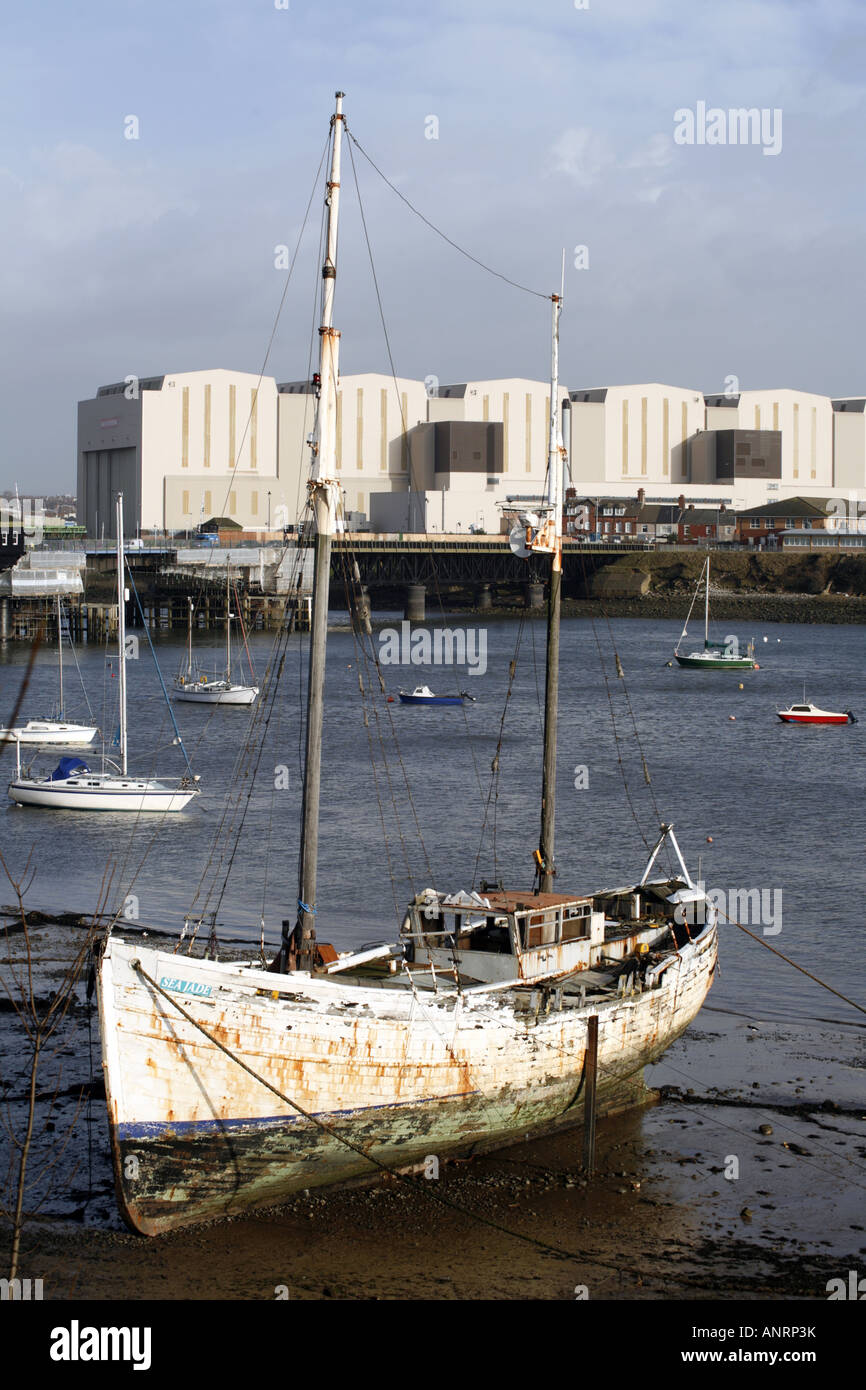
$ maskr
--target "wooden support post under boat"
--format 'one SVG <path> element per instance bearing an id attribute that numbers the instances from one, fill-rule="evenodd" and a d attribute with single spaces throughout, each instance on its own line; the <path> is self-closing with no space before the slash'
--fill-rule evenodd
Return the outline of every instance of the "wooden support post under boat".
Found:
<path id="1" fill-rule="evenodd" d="M 594 1172 L 595 1160 L 598 1053 L 598 1015 L 589 1018 L 585 1059 L 584 1112 L 584 1167 L 587 1174 L 591 1176 Z"/>

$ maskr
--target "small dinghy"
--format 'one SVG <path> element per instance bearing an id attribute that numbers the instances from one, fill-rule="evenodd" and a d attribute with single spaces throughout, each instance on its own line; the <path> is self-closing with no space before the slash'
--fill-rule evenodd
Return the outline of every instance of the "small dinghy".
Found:
<path id="1" fill-rule="evenodd" d="M 803 724 L 845 724 L 858 722 L 850 710 L 845 712 L 834 712 L 823 710 L 811 703 L 804 702 L 799 704 L 791 705 L 786 711 L 777 711 L 778 716 L 783 722 Z"/>
<path id="2" fill-rule="evenodd" d="M 411 693 L 404 692 L 402 689 L 398 692 L 401 703 L 415 705 L 446 705 L 453 706 L 475 701 L 475 697 L 465 692 L 461 692 L 455 695 L 436 695 L 425 685 L 416 687 Z"/>

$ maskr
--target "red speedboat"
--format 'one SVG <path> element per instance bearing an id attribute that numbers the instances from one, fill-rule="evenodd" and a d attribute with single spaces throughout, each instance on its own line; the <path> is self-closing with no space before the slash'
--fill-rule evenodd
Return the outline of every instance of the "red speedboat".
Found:
<path id="1" fill-rule="evenodd" d="M 844 724 L 857 722 L 852 712 L 832 712 L 821 709 L 811 703 L 794 704 L 786 711 L 778 711 L 778 716 L 783 722 L 792 723 L 815 724 Z"/>

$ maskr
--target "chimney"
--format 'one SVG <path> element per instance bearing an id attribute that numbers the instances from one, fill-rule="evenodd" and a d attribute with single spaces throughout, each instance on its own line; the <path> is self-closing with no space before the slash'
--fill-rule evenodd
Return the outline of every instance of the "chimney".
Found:
<path id="1" fill-rule="evenodd" d="M 695 508 L 694 503 L 689 503 L 688 506 L 688 510 L 694 510 Z"/>
<path id="2" fill-rule="evenodd" d="M 726 510 L 726 504 L 722 501 L 719 506 L 719 512 L 723 514 Z"/>
<path id="3" fill-rule="evenodd" d="M 679 508 L 682 510 L 685 510 L 685 496 L 681 494 L 677 499 Z"/>
<path id="4" fill-rule="evenodd" d="M 638 489 L 637 496 L 637 501 L 638 509 L 642 509 L 645 503 L 645 489 L 641 487 Z"/>

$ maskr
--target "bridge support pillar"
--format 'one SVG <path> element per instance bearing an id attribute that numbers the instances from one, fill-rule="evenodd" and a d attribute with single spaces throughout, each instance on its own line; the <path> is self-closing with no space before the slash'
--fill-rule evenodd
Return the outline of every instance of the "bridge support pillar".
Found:
<path id="1" fill-rule="evenodd" d="M 4 596 L 0 601 L 0 640 L 7 641 L 10 635 L 10 599 Z"/>
<path id="2" fill-rule="evenodd" d="M 476 596 L 476 603 L 478 610 L 483 612 L 488 611 L 492 608 L 492 591 L 490 583 L 483 583 L 478 588 Z"/>
<path id="3" fill-rule="evenodd" d="M 425 602 L 426 598 L 426 586 L 418 584 L 407 585 L 405 611 L 405 618 L 410 621 L 423 622 L 426 616 Z"/>
<path id="4" fill-rule="evenodd" d="M 527 608 L 532 609 L 540 609 L 544 607 L 544 585 L 535 581 L 529 581 L 525 587 L 525 603 Z"/>

